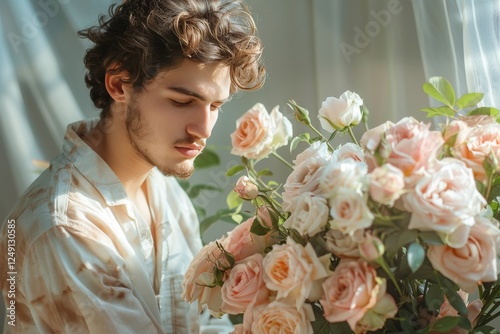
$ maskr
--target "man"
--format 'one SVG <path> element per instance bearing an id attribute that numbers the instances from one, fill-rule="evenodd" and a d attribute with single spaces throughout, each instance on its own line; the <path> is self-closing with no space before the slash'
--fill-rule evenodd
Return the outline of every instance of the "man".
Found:
<path id="1" fill-rule="evenodd" d="M 191 0 L 126 0 L 118 6 L 111 6 L 108 17 L 100 16 L 99 25 L 78 33 L 94 43 L 85 55 L 86 81 L 94 105 L 102 110 L 100 119 L 79 122 L 68 126 L 62 153 L 23 195 L 4 223 L 0 243 L 3 255 L 0 259 L 2 270 L 1 285 L 7 310 L 4 333 L 197 333 L 197 310 L 193 310 L 180 298 L 183 275 L 193 256 L 201 247 L 197 217 L 187 196 L 173 177 L 187 178 L 193 173 L 193 160 L 203 149 L 217 120 L 219 108 L 238 90 L 258 89 L 264 82 L 265 70 L 260 60 L 262 45 L 256 36 L 254 23 L 245 5 L 239 1 Z"/>

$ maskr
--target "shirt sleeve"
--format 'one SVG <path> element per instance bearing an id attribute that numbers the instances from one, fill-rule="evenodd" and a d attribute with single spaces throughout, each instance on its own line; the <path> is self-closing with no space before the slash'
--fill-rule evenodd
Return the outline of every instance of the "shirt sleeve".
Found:
<path id="1" fill-rule="evenodd" d="M 34 321 L 41 332 L 50 333 L 100 333 L 105 329 L 107 333 L 157 333 L 162 331 L 148 315 L 141 303 L 134 294 L 130 278 L 124 269 L 125 263 L 118 253 L 108 245 L 92 238 L 79 231 L 73 231 L 69 228 L 59 226 L 51 229 L 36 240 L 26 254 L 24 262 L 24 274 L 20 284 Z"/>

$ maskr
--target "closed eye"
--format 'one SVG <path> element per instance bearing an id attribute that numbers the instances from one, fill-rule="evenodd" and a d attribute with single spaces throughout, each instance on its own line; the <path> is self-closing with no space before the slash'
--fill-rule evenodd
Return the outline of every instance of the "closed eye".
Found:
<path id="1" fill-rule="evenodd" d="M 171 99 L 171 101 L 174 106 L 181 107 L 186 107 L 190 105 L 193 101 L 182 102 L 175 100 Z"/>

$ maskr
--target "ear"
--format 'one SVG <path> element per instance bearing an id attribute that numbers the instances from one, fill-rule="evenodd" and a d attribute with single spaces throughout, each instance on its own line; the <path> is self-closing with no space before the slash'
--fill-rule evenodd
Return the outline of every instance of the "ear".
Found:
<path id="1" fill-rule="evenodd" d="M 116 102 L 126 102 L 129 96 L 130 92 L 130 84 L 125 81 L 129 77 L 124 73 L 122 72 L 115 74 L 107 72 L 105 75 L 105 86 L 108 92 L 112 99 Z"/>

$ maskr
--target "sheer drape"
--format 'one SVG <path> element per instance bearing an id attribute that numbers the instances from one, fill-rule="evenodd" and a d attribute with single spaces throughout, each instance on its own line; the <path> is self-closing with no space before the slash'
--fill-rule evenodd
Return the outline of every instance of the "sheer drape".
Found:
<path id="1" fill-rule="evenodd" d="M 484 92 L 485 96 L 481 105 L 500 107 L 500 2 L 488 0 L 441 0 L 429 1 L 419 0 L 412 2 L 414 8 L 418 35 L 426 77 L 438 75 L 443 76 L 449 80 L 456 89 L 458 94 L 463 94 L 467 92 Z"/>

